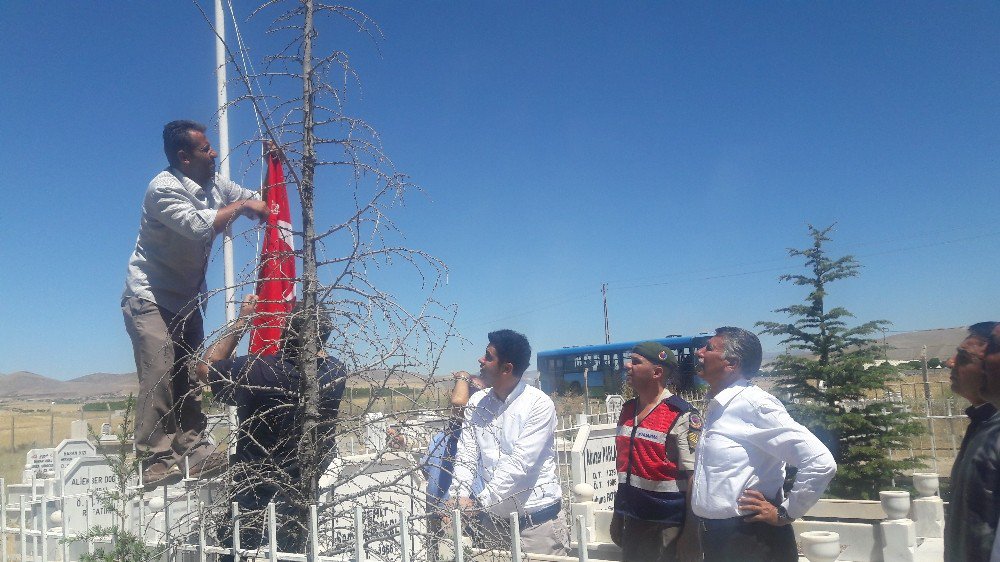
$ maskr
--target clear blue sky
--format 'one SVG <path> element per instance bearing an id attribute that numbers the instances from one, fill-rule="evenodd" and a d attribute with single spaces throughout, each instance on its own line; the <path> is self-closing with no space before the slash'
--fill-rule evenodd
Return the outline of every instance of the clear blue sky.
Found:
<path id="1" fill-rule="evenodd" d="M 348 49 L 363 81 L 364 95 L 350 107 L 381 130 L 387 152 L 424 190 L 395 215 L 410 244 L 439 256 L 450 266 L 449 282 L 437 298 L 459 306 L 458 327 L 472 344 L 448 348 L 442 369 L 473 368 L 489 330 L 507 326 L 527 333 L 536 350 L 604 341 L 600 285 L 607 281 L 612 339 L 632 340 L 778 318 L 770 310 L 801 300 L 804 290 L 776 281 L 779 274 L 798 269 L 785 250 L 807 244 L 805 224 L 838 223 L 831 252 L 856 254 L 864 266 L 862 277 L 833 285 L 829 303 L 848 307 L 862 320 L 888 318 L 898 331 L 957 326 L 997 316 L 1000 240 L 1000 5 L 993 3 L 839 3 L 381 2 L 358 5 L 381 24 L 386 39 L 376 48 L 340 22 L 325 21 L 323 37 Z M 27 370 L 59 378 L 135 369 L 118 304 L 145 186 L 164 164 L 159 135 L 164 122 L 180 117 L 212 122 L 214 107 L 214 37 L 191 2 L 12 3 L 0 21 L 5 53 L 0 60 L 0 128 L 6 140 L 0 159 L 3 274 L 0 283 L 0 373 Z M 256 20 L 241 26 L 256 59 L 275 46 Z M 253 115 L 238 110 L 231 121 L 236 141 L 253 134 Z M 233 175 L 252 186 L 260 181 L 243 154 L 235 154 Z M 208 285 L 221 286 L 221 270 L 214 261 Z M 206 328 L 218 326 L 222 304 L 217 302 Z M 253 248 L 239 248 L 238 264 L 254 259 Z"/>

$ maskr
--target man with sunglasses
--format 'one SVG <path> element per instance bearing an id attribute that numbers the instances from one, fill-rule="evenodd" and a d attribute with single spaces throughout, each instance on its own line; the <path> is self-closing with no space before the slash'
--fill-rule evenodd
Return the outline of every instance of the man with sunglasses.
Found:
<path id="1" fill-rule="evenodd" d="M 951 470 L 951 496 L 945 520 L 944 541 L 944 562 L 989 562 L 993 542 L 1000 516 L 996 504 L 1000 490 L 1000 415 L 995 405 L 987 402 L 991 395 L 985 369 L 985 357 L 993 329 L 997 327 L 997 322 L 980 322 L 969 327 L 967 336 L 958 347 L 955 354 L 947 363 L 951 368 L 951 387 L 954 392 L 970 401 L 971 405 L 966 411 L 970 422 Z"/>
<path id="2" fill-rule="evenodd" d="M 762 347 L 756 335 L 740 328 L 722 327 L 696 354 L 701 366 L 701 376 L 710 386 L 701 437 L 697 446 L 691 498 L 693 512 L 700 518 L 700 533 L 705 562 L 796 562 L 799 558 L 791 522 L 805 514 L 818 500 L 835 475 L 836 464 L 830 451 L 809 431 L 791 418 L 779 400 L 747 380 L 758 373 L 762 359 Z M 786 464 L 798 467 L 794 484 L 787 497 L 782 497 Z"/>
<path id="3" fill-rule="evenodd" d="M 205 136 L 205 125 L 181 119 L 166 124 L 163 130 L 163 147 L 169 166 L 153 178 L 144 195 L 138 238 L 128 264 L 126 282 L 121 304 L 126 328 L 132 342 L 140 387 L 136 405 L 135 445 L 138 453 L 143 456 L 143 481 L 147 488 L 181 479 L 181 459 L 188 457 L 192 477 L 207 475 L 226 466 L 225 452 L 212 451 L 203 437 L 206 423 L 197 386 L 190 374 L 187 361 L 204 340 L 202 312 L 206 298 L 205 273 L 214 238 L 240 215 L 263 220 L 269 214 L 266 204 L 253 193 L 214 173 L 216 153 Z"/>

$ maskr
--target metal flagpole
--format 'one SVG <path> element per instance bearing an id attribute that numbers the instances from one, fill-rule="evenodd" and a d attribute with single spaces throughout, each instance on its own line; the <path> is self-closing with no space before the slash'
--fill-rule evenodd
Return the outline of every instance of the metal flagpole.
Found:
<path id="1" fill-rule="evenodd" d="M 220 164 L 219 175 L 226 179 L 230 178 L 230 158 L 229 136 L 227 102 L 228 103 L 226 70 L 225 33 L 225 16 L 221 0 L 215 0 L 216 56 L 217 67 L 216 72 L 219 131 L 219 150 Z M 224 282 L 225 286 L 226 318 L 229 323 L 236 318 L 235 288 L 235 279 L 233 263 L 233 247 L 231 227 L 227 225 L 223 235 Z"/>
<path id="2" fill-rule="evenodd" d="M 230 157 L 228 115 L 228 94 L 227 90 L 225 37 L 226 19 L 221 0 L 215 0 L 216 60 L 217 103 L 219 108 L 219 149 L 220 165 L 219 174 L 226 179 L 230 179 Z M 233 261 L 233 246 L 231 225 L 227 225 L 223 234 L 223 250 L 226 315 L 227 324 L 236 320 L 235 279 Z M 238 423 L 236 406 L 229 406 L 226 410 L 232 436 Z M 229 454 L 235 454 L 236 439 L 231 439 L 229 446 Z"/>

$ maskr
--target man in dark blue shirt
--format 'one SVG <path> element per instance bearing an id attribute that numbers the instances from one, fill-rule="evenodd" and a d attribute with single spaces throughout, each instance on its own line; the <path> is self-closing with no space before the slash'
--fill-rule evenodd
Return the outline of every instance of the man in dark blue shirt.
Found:
<path id="1" fill-rule="evenodd" d="M 299 402 L 301 374 L 297 363 L 304 344 L 298 336 L 302 332 L 307 316 L 302 306 L 296 306 L 283 329 L 280 352 L 276 355 L 231 357 L 239 341 L 249 326 L 257 298 L 251 295 L 242 305 L 239 316 L 207 350 L 202 361 L 195 368 L 201 382 L 210 384 L 216 399 L 237 408 L 236 453 L 231 461 L 232 495 L 240 509 L 240 548 L 255 549 L 260 546 L 268 502 L 275 502 L 278 519 L 278 549 L 287 552 L 301 552 L 306 534 L 298 522 L 311 500 L 297 496 L 301 487 L 297 447 L 302 435 Z M 333 451 L 333 431 L 346 381 L 346 371 L 341 363 L 320 352 L 318 375 L 320 390 L 320 422 L 318 433 L 324 441 L 323 450 Z M 322 309 L 317 316 L 320 341 L 325 343 L 332 330 L 332 321 Z M 222 536 L 224 544 L 231 545 L 231 537 Z"/>
<path id="2" fill-rule="evenodd" d="M 421 462 L 421 467 L 427 479 L 426 494 L 426 512 L 428 516 L 428 533 L 432 539 L 430 549 L 430 560 L 437 560 L 438 553 L 436 546 L 437 540 L 443 533 L 442 526 L 448 515 L 445 508 L 445 502 L 449 499 L 448 492 L 452 482 L 455 456 L 464 418 L 464 409 L 471 395 L 485 387 L 481 379 L 466 372 L 462 371 L 452 374 L 455 381 L 451 396 L 451 414 L 444 429 L 433 436 L 427 451 Z M 482 487 L 478 482 L 473 489 L 478 492 Z"/>

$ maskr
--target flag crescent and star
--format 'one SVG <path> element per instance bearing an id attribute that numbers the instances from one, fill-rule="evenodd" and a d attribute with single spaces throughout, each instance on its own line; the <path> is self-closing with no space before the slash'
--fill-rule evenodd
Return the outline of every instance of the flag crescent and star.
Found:
<path id="1" fill-rule="evenodd" d="M 295 304 L 295 288 L 296 270 L 290 211 L 282 164 L 275 151 L 267 153 L 267 174 L 264 181 L 267 204 L 270 211 L 265 230 L 264 242 L 261 248 L 256 294 L 258 298 L 251 334 L 249 351 L 251 355 L 271 355 L 278 352 L 281 330 L 287 315 Z"/>

